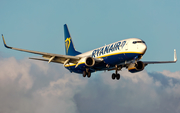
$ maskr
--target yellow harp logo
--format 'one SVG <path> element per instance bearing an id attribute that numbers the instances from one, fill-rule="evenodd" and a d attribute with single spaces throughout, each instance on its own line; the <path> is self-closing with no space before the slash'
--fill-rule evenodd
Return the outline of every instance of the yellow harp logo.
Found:
<path id="1" fill-rule="evenodd" d="M 65 42 L 66 50 L 66 52 L 67 54 L 70 46 L 71 41 L 71 37 L 70 37 L 66 39 Z"/>

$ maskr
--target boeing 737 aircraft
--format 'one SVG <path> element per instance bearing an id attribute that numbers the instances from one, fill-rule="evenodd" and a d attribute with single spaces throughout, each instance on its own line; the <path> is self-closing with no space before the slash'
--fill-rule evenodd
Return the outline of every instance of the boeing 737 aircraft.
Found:
<path id="1" fill-rule="evenodd" d="M 27 52 L 35 54 L 42 55 L 43 58 L 29 58 L 36 60 L 47 61 L 48 63 L 52 62 L 59 63 L 63 64 L 65 68 L 69 70 L 71 72 L 78 73 L 83 75 L 83 77 L 91 77 L 91 73 L 98 71 L 108 71 L 115 70 L 115 73 L 112 74 L 112 79 L 114 80 L 115 79 L 119 80 L 120 78 L 120 74 L 118 74 L 118 70 L 119 71 L 124 67 L 128 69 L 130 73 L 135 73 L 143 70 L 145 66 L 149 64 L 164 63 L 174 63 L 177 61 L 176 50 L 174 50 L 174 61 L 140 61 L 140 60 L 145 53 L 147 48 L 147 47 L 144 41 L 140 39 L 136 38 L 132 38 L 126 39 L 95 49 L 85 53 L 78 52 L 75 48 L 70 33 L 66 24 L 65 23 L 64 27 L 65 47 L 66 55 L 55 54 L 42 52 L 28 50 L 11 47 L 6 45 L 3 35 L 2 36 L 5 47 L 11 49 Z"/>

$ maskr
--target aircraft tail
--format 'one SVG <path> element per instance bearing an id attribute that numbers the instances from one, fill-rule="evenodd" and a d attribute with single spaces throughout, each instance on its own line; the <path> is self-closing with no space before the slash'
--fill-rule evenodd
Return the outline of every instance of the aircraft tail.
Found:
<path id="1" fill-rule="evenodd" d="M 76 51 L 71 37 L 70 34 L 69 30 L 68 29 L 67 24 L 65 24 L 64 27 L 64 31 L 65 43 L 65 47 L 66 55 L 75 56 L 81 54 L 80 52 Z"/>

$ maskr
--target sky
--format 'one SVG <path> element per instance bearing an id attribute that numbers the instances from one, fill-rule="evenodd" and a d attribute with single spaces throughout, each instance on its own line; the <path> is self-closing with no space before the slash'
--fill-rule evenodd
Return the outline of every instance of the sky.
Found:
<path id="1" fill-rule="evenodd" d="M 160 1 L 154 0 L 149 1 L 145 0 L 100 0 L 96 1 L 72 0 L 32 0 L 28 1 L 20 0 L 0 0 L 0 34 L 4 35 L 7 45 L 19 48 L 58 54 L 65 54 L 63 25 L 67 23 L 75 46 L 78 51 L 84 52 L 121 40 L 128 38 L 139 38 L 145 41 L 147 45 L 147 50 L 141 61 L 160 61 L 173 60 L 173 53 L 175 48 L 177 52 L 177 57 L 179 60 L 180 24 L 180 1 L 176 0 L 171 1 L 167 0 Z M 110 112 L 114 113 L 120 111 L 128 113 L 135 112 L 151 112 L 164 113 L 172 112 L 179 113 L 180 109 L 180 104 L 178 100 L 180 99 L 180 63 L 172 64 L 165 64 L 149 65 L 141 72 L 133 74 L 124 69 L 120 71 L 121 77 L 121 81 L 113 81 L 111 78 L 112 71 L 108 72 L 102 72 L 94 73 L 90 79 L 84 78 L 80 75 L 76 74 L 72 74 L 60 64 L 56 64 L 44 62 L 29 60 L 28 57 L 38 56 L 31 54 L 8 49 L 7 50 L 1 42 L 0 47 L 0 65 L 1 69 L 0 74 L 0 112 L 17 113 L 31 112 L 36 113 L 42 112 L 46 113 L 53 112 L 81 113 L 88 112 L 103 113 Z"/>

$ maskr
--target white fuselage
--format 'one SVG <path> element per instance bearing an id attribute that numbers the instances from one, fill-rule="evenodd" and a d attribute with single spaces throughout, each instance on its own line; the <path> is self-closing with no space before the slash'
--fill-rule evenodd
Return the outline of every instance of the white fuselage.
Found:
<path id="1" fill-rule="evenodd" d="M 102 47 L 89 51 L 85 53 L 83 53 L 79 55 L 76 56 L 85 57 L 90 56 L 96 58 L 100 58 L 113 55 L 121 53 L 139 53 L 144 54 L 147 48 L 146 44 L 140 39 L 136 38 L 131 38 L 123 40 L 107 45 L 106 45 Z M 105 52 L 105 49 L 102 50 L 102 48 L 110 48 L 111 46 L 115 46 L 114 45 L 119 43 L 120 42 L 121 42 L 118 49 L 118 46 L 117 49 L 113 51 Z M 102 51 L 104 52 L 101 52 L 101 54 L 97 52 L 95 52 L 94 51 L 99 51 L 97 50 Z M 138 40 L 139 42 L 143 42 L 144 43 L 138 43 Z M 136 41 L 137 43 L 132 43 Z M 123 43 L 124 41 L 125 43 L 125 44 Z M 94 53 L 93 55 L 93 51 L 94 52 Z"/>
<path id="2" fill-rule="evenodd" d="M 89 51 L 88 52 L 77 55 L 78 57 L 82 57 L 82 58 L 77 64 L 71 63 L 64 66 L 70 70 L 78 71 L 78 65 L 81 71 L 81 69 L 83 64 L 85 64 L 85 61 L 87 57 L 91 57 L 95 59 L 96 60 L 102 60 L 104 63 L 100 65 L 96 65 L 96 67 L 98 70 L 102 70 L 107 69 L 107 64 L 109 69 L 114 68 L 115 65 L 117 65 L 121 64 L 125 62 L 127 62 L 136 58 L 142 57 L 142 56 L 145 52 L 147 48 L 145 42 L 140 39 L 136 38 L 131 38 L 123 40 L 107 45 L 103 46 L 104 47 L 97 48 L 93 50 Z"/>

